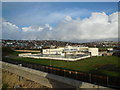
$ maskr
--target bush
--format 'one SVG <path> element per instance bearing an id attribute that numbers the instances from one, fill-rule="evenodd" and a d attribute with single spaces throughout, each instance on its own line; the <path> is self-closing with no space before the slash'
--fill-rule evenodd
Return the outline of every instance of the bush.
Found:
<path id="1" fill-rule="evenodd" d="M 11 48 L 7 47 L 2 47 L 2 56 L 5 56 L 10 54 L 14 52 Z"/>
<path id="2" fill-rule="evenodd" d="M 2 86 L 2 90 L 7 90 L 8 86 L 8 84 L 3 84 Z"/>
<path id="3" fill-rule="evenodd" d="M 119 56 L 120 58 L 120 51 L 116 51 L 118 52 L 114 52 L 113 55 L 114 56 Z"/>

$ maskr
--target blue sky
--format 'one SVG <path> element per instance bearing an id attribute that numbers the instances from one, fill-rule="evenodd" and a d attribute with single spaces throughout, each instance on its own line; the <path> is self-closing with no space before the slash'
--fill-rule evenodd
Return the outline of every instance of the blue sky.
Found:
<path id="1" fill-rule="evenodd" d="M 2 15 L 4 19 L 12 23 L 17 25 L 19 27 L 24 27 L 32 25 L 40 25 L 48 23 L 49 24 L 54 27 L 55 26 L 61 21 L 64 20 L 65 16 L 69 15 L 70 16 L 74 19 L 78 18 L 78 17 L 82 19 L 90 16 L 92 12 L 105 12 L 106 14 L 110 14 L 117 11 L 118 7 L 117 2 L 95 2 L 97 3 L 91 2 L 84 2 L 86 3 L 80 2 L 62 2 L 35 2 L 37 3 L 33 2 L 3 2 L 2 7 Z"/>

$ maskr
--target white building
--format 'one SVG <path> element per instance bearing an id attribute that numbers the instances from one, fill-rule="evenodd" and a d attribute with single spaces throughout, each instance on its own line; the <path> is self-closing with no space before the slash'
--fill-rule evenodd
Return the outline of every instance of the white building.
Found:
<path id="1" fill-rule="evenodd" d="M 88 52 L 92 53 L 91 54 L 91 56 L 98 56 L 99 55 L 98 48 L 88 48 Z"/>
<path id="2" fill-rule="evenodd" d="M 43 49 L 43 54 L 58 54 L 62 55 L 69 54 L 87 54 L 85 53 L 89 54 L 88 53 L 92 55 L 90 56 L 98 56 L 99 55 L 98 50 L 98 48 L 95 48 L 83 47 L 69 46 L 67 46 L 63 48 L 49 49 Z"/>
<path id="3" fill-rule="evenodd" d="M 57 48 L 55 49 L 43 49 L 43 54 L 62 54 L 64 48 Z"/>

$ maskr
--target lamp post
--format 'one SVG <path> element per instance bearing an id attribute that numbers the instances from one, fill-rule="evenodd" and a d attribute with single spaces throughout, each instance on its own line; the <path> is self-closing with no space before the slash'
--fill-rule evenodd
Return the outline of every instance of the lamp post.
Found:
<path id="1" fill-rule="evenodd" d="M 49 57 L 50 55 L 50 48 L 49 50 Z M 51 65 L 51 58 L 50 60 L 50 67 Z"/>
<path id="2" fill-rule="evenodd" d="M 40 48 L 41 55 L 43 55 L 42 45 Z"/>

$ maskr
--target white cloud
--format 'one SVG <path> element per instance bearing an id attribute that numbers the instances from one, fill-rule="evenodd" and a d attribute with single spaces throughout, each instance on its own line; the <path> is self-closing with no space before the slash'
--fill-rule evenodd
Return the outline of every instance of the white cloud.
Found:
<path id="1" fill-rule="evenodd" d="M 66 23 L 67 22 L 63 22 L 57 26 L 56 31 L 58 33 L 55 38 L 63 40 L 81 40 L 90 39 L 88 40 L 94 39 L 98 39 L 113 38 L 118 38 L 118 13 L 114 13 L 110 15 L 111 16 L 105 14 L 104 12 L 100 13 L 94 12 L 96 13 L 92 13 L 92 15 L 88 18 L 82 20 L 78 19 L 74 20 L 71 21 Z"/>
<path id="2" fill-rule="evenodd" d="M 50 30 L 54 29 L 48 24 L 44 24 L 46 25 L 44 26 Z"/>
<path id="3" fill-rule="evenodd" d="M 52 30 L 52 27 L 48 24 L 44 24 L 46 25 L 37 26 L 39 25 L 34 26 L 24 27 L 22 29 L 23 32 L 39 32 L 40 30 L 40 32 L 45 29 L 50 30 Z"/>
<path id="4" fill-rule="evenodd" d="M 15 25 L 9 22 L 3 21 L 3 36 L 4 38 L 15 39 L 19 38 L 22 39 L 48 39 L 65 40 L 75 41 L 88 40 L 99 39 L 114 38 L 118 38 L 118 12 L 113 13 L 110 15 L 105 14 L 107 13 L 101 12 L 93 12 L 89 18 L 82 19 L 78 18 L 76 19 L 72 19 L 71 16 L 67 15 L 65 18 L 66 21 L 62 21 L 55 27 L 54 28 L 48 24 L 36 26 L 23 27 L 20 32 L 19 28 Z M 21 34 L 21 38 L 20 36 Z"/>
<path id="5" fill-rule="evenodd" d="M 45 28 L 43 28 L 39 26 L 30 26 L 28 27 L 24 27 L 22 28 L 23 32 L 32 32 L 41 31 Z"/>
<path id="6" fill-rule="evenodd" d="M 11 23 L 4 20 L 3 19 L 2 26 L 2 38 L 5 39 L 20 39 L 22 35 L 21 31 L 20 31 L 19 27 L 14 24 Z"/>
<path id="7" fill-rule="evenodd" d="M 66 16 L 65 19 L 67 21 L 71 21 L 72 19 L 72 17 L 70 16 Z"/>
<path id="8" fill-rule="evenodd" d="M 36 39 L 34 40 L 38 39 L 36 40 L 41 39 L 49 39 L 50 37 L 49 33 L 52 33 L 50 31 L 52 30 L 52 26 L 48 25 L 50 24 L 47 24 L 38 26 L 37 25 L 35 26 L 24 27 L 22 28 L 23 34 L 22 40 L 23 39 L 31 39 L 29 40 Z"/>

